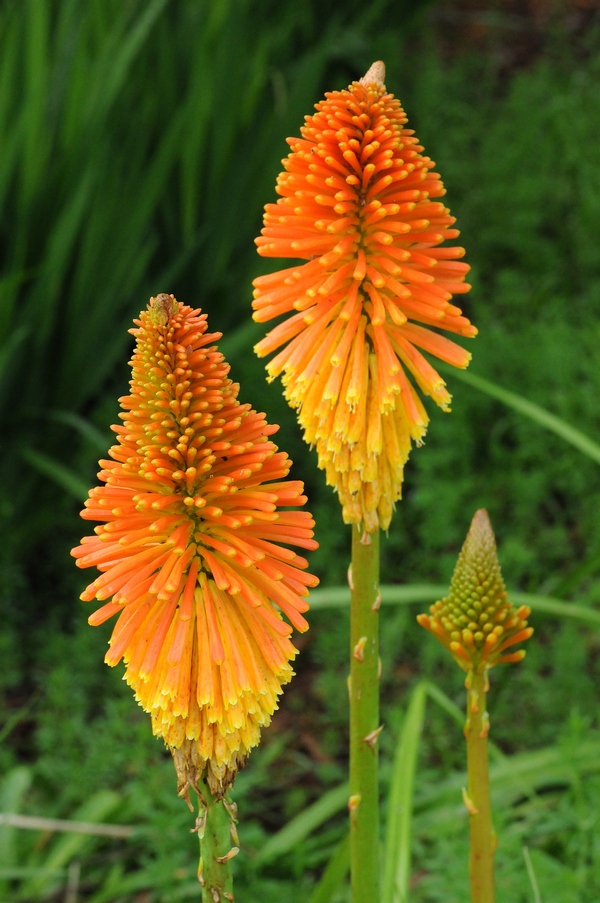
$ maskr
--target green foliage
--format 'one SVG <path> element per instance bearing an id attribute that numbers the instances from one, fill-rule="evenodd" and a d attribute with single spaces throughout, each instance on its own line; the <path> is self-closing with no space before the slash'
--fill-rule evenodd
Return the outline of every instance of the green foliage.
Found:
<path id="1" fill-rule="evenodd" d="M 467 56 L 448 69 L 435 55 L 413 75 L 409 60 L 402 64 L 405 102 L 417 133 L 439 165 L 473 270 L 473 289 L 466 306 L 481 332 L 471 347 L 475 358 L 465 380 L 482 377 L 545 408 L 594 439 L 598 434 L 596 350 L 600 336 L 597 314 L 599 248 L 590 246 L 589 209 L 600 203 L 600 195 L 594 187 L 599 175 L 596 105 L 592 85 L 600 60 L 596 50 L 583 65 L 558 54 L 502 84 L 485 57 Z M 448 569 L 460 536 L 454 531 L 463 511 L 486 507 L 495 526 L 504 570 L 525 589 L 552 588 L 552 576 L 597 553 L 600 534 L 597 507 L 585 489 L 595 481 L 596 467 L 527 420 L 447 376 L 455 398 L 452 417 L 435 417 L 429 432 L 426 454 L 414 454 L 408 476 L 405 535 L 399 529 L 391 539 L 405 565 L 419 574 L 424 545 L 435 556 L 439 566 Z M 591 150 L 580 167 L 582 139 Z"/>
<path id="2" fill-rule="evenodd" d="M 80 867 L 80 897 L 94 903 L 159 903 L 198 898 L 193 818 L 176 795 L 172 764 L 116 671 L 101 664 L 110 625 L 91 631 L 76 597 L 82 582 L 67 556 L 81 532 L 76 509 L 117 418 L 116 399 L 127 387 L 128 326 L 151 294 L 166 290 L 207 311 L 246 398 L 281 425 L 280 443 L 297 462 L 294 474 L 307 482 L 322 548 L 311 559 L 328 587 L 344 585 L 350 536 L 276 384 L 269 385 L 250 348 L 262 331 L 249 321 L 251 277 L 265 269 L 252 244 L 290 136 L 325 89 L 344 86 L 379 56 L 388 62 L 388 86 L 402 99 L 419 137 L 439 165 L 473 270 L 473 291 L 465 306 L 480 329 L 465 382 L 447 374 L 455 399 L 451 417 L 434 410 L 426 448 L 415 451 L 408 465 L 406 491 L 385 544 L 383 576 L 397 602 L 430 601 L 447 582 L 473 510 L 485 506 L 491 515 L 508 584 L 532 596 L 536 633 L 523 666 L 494 673 L 491 697 L 499 901 L 532 901 L 536 881 L 543 903 L 593 903 L 598 899 L 599 721 L 600 648 L 594 629 L 600 597 L 600 511 L 596 501 L 597 463 L 505 402 L 516 395 L 598 442 L 600 248 L 595 236 L 600 204 L 600 44 L 592 30 L 579 57 L 552 45 L 538 62 L 504 79 L 492 59 L 473 52 L 447 61 L 427 32 L 423 3 L 362 2 L 281 4 L 272 0 L 220 0 L 210 3 L 131 0 L 7 0 L 0 7 L 0 432 L 4 440 L 0 468 L 0 810 L 68 819 L 86 816 L 139 828 L 130 839 L 40 833 L 0 825 L 0 901 L 62 899 L 69 877 Z M 251 903 L 347 902 L 344 794 L 347 706 L 348 621 L 342 592 L 321 590 L 296 675 L 262 744 L 236 782 L 242 850 L 234 865 L 240 897 Z M 419 746 L 410 834 L 413 864 L 408 896 L 412 903 L 462 903 L 467 897 L 466 816 L 462 807 L 462 681 L 440 648 L 416 626 L 408 604 L 383 608 L 382 790 L 387 800 L 399 737 L 417 737 L 408 699 L 417 678 L 426 681 L 430 701 Z"/>
<path id="3" fill-rule="evenodd" d="M 388 815 L 382 881 L 382 903 L 406 903 L 411 872 L 412 820 L 413 797 L 418 752 L 421 740 L 427 690 L 427 682 L 421 681 L 416 685 L 411 694 L 399 739 L 394 760 L 391 784 L 388 801 Z"/>

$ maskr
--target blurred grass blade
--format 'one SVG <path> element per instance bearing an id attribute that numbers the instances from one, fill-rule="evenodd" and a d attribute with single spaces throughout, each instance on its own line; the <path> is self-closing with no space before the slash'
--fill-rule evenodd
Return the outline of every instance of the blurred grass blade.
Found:
<path id="1" fill-rule="evenodd" d="M 403 604 L 408 605 L 420 602 L 433 602 L 446 594 L 448 587 L 439 585 L 412 584 L 408 585 L 381 585 L 382 604 Z M 350 592 L 348 587 L 341 586 L 317 589 L 310 592 L 310 604 L 312 610 L 328 608 L 347 607 L 350 602 Z"/>
<path id="2" fill-rule="evenodd" d="M 542 903 L 542 899 L 539 890 L 539 888 L 528 848 L 525 844 L 522 849 L 527 872 L 532 889 L 534 901 L 534 903 Z"/>
<path id="3" fill-rule="evenodd" d="M 501 388 L 494 383 L 467 371 L 455 370 L 441 365 L 440 369 L 447 373 L 452 372 L 454 377 L 496 399 L 540 424 L 547 429 L 553 432 L 595 461 L 600 464 L 600 445 L 590 438 L 584 433 L 560 418 L 534 403 L 511 391 Z"/>
<path id="4" fill-rule="evenodd" d="M 45 124 L 49 62 L 49 52 L 50 8 L 48 4 L 30 0 L 26 3 L 25 24 L 26 33 L 25 50 L 25 95 L 26 127 L 23 151 L 22 182 L 23 197 L 22 202 L 27 209 L 45 166 L 50 142 L 48 131 Z"/>
<path id="5" fill-rule="evenodd" d="M 570 785 L 580 780 L 582 775 L 600 772 L 600 743 L 596 739 L 579 743 L 567 757 L 559 744 L 536 750 L 505 756 L 490 766 L 490 777 L 493 805 L 505 808 L 524 795 L 523 787 L 527 787 L 526 795 L 562 785 Z M 415 800 L 415 805 L 420 832 L 427 831 L 430 824 L 438 828 L 443 824 L 455 823 L 457 818 L 467 818 L 467 813 L 461 801 L 461 788 L 465 785 L 466 775 L 462 772 L 455 772 L 446 779 L 432 785 L 420 787 Z"/>
<path id="6" fill-rule="evenodd" d="M 509 590 L 509 595 L 512 602 L 518 605 L 528 605 L 534 612 L 586 622 L 596 626 L 600 625 L 600 611 L 593 608 L 559 600 L 549 596 L 525 593 Z M 432 602 L 445 596 L 448 590 L 448 586 L 440 585 L 413 584 L 415 585 L 381 585 L 382 604 L 394 604 L 407 605 Z M 350 601 L 350 590 L 345 587 L 332 587 L 310 591 L 310 603 L 312 611 L 322 609 L 344 607 L 348 606 Z"/>
<path id="7" fill-rule="evenodd" d="M 283 828 L 269 839 L 265 844 L 254 860 L 255 864 L 261 866 L 290 851 L 298 844 L 329 819 L 347 806 L 349 794 L 349 784 L 345 783 L 327 792 L 318 800 L 295 817 Z"/>
<path id="8" fill-rule="evenodd" d="M 88 208 L 97 174 L 91 165 L 80 177 L 77 189 L 73 191 L 64 207 L 56 217 L 53 229 L 49 237 L 47 254 L 34 298 L 37 303 L 36 329 L 33 333 L 33 340 L 37 350 L 48 346 L 56 323 L 64 317 L 64 299 L 61 290 L 67 272 L 71 263 L 74 249 L 81 236 L 82 227 Z"/>
<path id="9" fill-rule="evenodd" d="M 30 448 L 25 448 L 22 452 L 22 457 L 35 469 L 43 475 L 48 477 L 80 502 L 84 501 L 87 497 L 89 488 L 78 475 L 70 469 L 43 453 Z"/>
<path id="10" fill-rule="evenodd" d="M 125 838 L 129 838 L 137 830 L 133 826 L 106 824 L 98 824 L 94 822 L 85 822 L 73 820 L 48 818 L 37 816 L 28 816 L 0 811 L 0 825 L 7 825 L 27 830 L 68 833 Z"/>
<path id="11" fill-rule="evenodd" d="M 107 61 L 107 69 L 101 84 L 98 84 L 94 103 L 99 107 L 95 110 L 97 123 L 101 122 L 113 103 L 127 76 L 135 57 L 142 48 L 150 32 L 167 4 L 168 0 L 154 0 L 147 4 L 145 9 L 134 26 L 129 28 L 116 54 Z M 105 49 L 110 49 L 108 40 L 105 45 Z"/>
<path id="12" fill-rule="evenodd" d="M 5 880 L 11 880 L 31 877 L 34 876 L 42 876 L 55 878 L 66 875 L 66 869 L 57 869 L 51 870 L 43 868 L 27 867 L 18 867 L 8 868 L 0 867 L 0 881 Z M 8 898 L 4 896 L 0 898 L 3 902 L 9 903 Z"/>
<path id="13" fill-rule="evenodd" d="M 22 720 L 26 718 L 42 694 L 38 691 L 33 694 L 27 702 L 7 719 L 0 731 L 0 745 L 5 741 L 12 731 Z M 0 811 L 11 811 L 3 808 L 0 799 Z"/>
<path id="14" fill-rule="evenodd" d="M 6 774 L 2 783 L 0 791 L 0 803 L 1 811 L 15 814 L 19 812 L 22 805 L 23 799 L 31 784 L 31 773 L 28 767 L 21 766 L 13 769 Z M 8 868 L 16 865 L 14 845 L 15 828 L 8 825 L 0 825 L 0 862 L 2 866 Z"/>
<path id="15" fill-rule="evenodd" d="M 394 760 L 390 793 L 383 868 L 382 893 L 382 903 L 406 903 L 410 876 L 412 827 L 413 793 L 418 752 L 422 731 L 426 699 L 428 692 L 428 683 L 422 680 L 413 689 L 398 741 Z"/>
<path id="16" fill-rule="evenodd" d="M 50 419 L 72 427 L 85 439 L 100 452 L 106 453 L 107 448 L 111 443 L 111 438 L 110 433 L 106 435 L 91 423 L 83 417 L 71 411 L 63 411 L 60 410 L 47 412 L 46 416 Z"/>
<path id="17" fill-rule="evenodd" d="M 509 591 L 510 600 L 517 605 L 528 605 L 532 611 L 568 619 L 580 620 L 596 626 L 600 625 L 600 611 L 590 607 L 562 601 L 549 596 Z"/>
<path id="18" fill-rule="evenodd" d="M 346 835 L 335 849 L 319 882 L 309 899 L 309 903 L 331 903 L 339 887 L 348 874 L 350 866 L 350 854 L 349 835 Z"/>
<path id="19" fill-rule="evenodd" d="M 456 705 L 452 701 L 438 686 L 431 682 L 426 682 L 426 686 L 429 697 L 439 705 L 462 729 L 464 725 L 465 717 L 465 713 Z"/>
<path id="20" fill-rule="evenodd" d="M 265 334 L 261 324 L 257 324 L 251 320 L 235 329 L 230 329 L 226 335 L 219 342 L 219 348 L 225 356 L 227 360 L 234 360 L 239 356 L 249 351 L 252 347 Z"/>
<path id="21" fill-rule="evenodd" d="M 72 859 L 80 854 L 90 842 L 90 835 L 70 833 L 58 838 L 52 847 L 44 863 L 44 870 L 54 871 L 65 867 Z M 121 802 L 120 794 L 107 790 L 102 790 L 93 795 L 74 813 L 74 819 L 83 822 L 101 822 L 118 808 Z M 50 892 L 53 886 L 52 878 L 41 875 L 31 878 L 22 889 L 21 894 L 22 898 L 26 899 L 30 898 L 35 899 Z"/>
<path id="22" fill-rule="evenodd" d="M 26 338 L 30 331 L 28 327 L 22 326 L 17 328 L 13 334 L 9 336 L 0 349 L 0 380 L 4 371 L 9 363 L 12 356 L 19 346 Z"/>
<path id="23" fill-rule="evenodd" d="M 113 903 L 117 900 L 123 900 L 142 901 L 148 898 L 142 894 L 135 894 L 136 891 L 147 892 L 149 887 L 157 883 L 145 867 L 133 872 L 123 873 L 123 863 L 116 863 L 108 872 L 108 874 L 99 890 L 86 899 L 86 903 Z M 198 883 L 196 878 L 193 883 L 177 887 L 177 890 L 169 894 L 168 901 L 189 899 L 198 900 Z M 154 892 L 159 892 L 157 887 Z M 165 900 L 165 896 L 159 898 Z"/>
<path id="24" fill-rule="evenodd" d="M 458 707 L 437 685 L 429 681 L 426 681 L 428 696 L 435 702 L 445 711 L 460 728 L 462 733 L 465 721 L 465 712 Z M 491 758 L 498 760 L 504 759 L 504 754 L 488 737 L 488 748 Z"/>

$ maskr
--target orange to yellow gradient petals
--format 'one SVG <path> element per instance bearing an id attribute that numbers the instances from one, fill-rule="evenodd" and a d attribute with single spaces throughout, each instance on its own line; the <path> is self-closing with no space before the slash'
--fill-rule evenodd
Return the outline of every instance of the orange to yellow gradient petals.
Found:
<path id="1" fill-rule="evenodd" d="M 468 365 L 471 354 L 430 327 L 470 337 L 478 332 L 451 299 L 470 290 L 464 279 L 470 266 L 460 261 L 465 249 L 439 246 L 459 235 L 449 210 L 438 200 L 446 192 L 430 158 L 424 155 L 398 100 L 385 91 L 383 63 L 375 63 L 364 78 L 342 91 L 329 92 L 301 129 L 302 138 L 288 138 L 291 149 L 275 187 L 281 199 L 266 206 L 262 234 L 256 241 L 260 256 L 300 258 L 308 262 L 255 279 L 254 319 L 262 323 L 295 310 L 254 348 L 261 357 L 285 345 L 267 366 L 270 380 L 281 374 L 288 402 L 298 410 L 306 441 L 316 446 L 320 465 L 339 494 L 345 522 L 362 523 L 368 532 L 389 526 L 394 504 L 401 496 L 403 471 L 413 441 L 420 445 L 428 423 L 428 416 L 410 378 L 445 411 L 452 400 L 442 379 L 420 350 L 462 369 Z"/>
<path id="2" fill-rule="evenodd" d="M 125 677 L 143 708 L 152 715 L 152 730 L 172 749 L 182 794 L 205 775 L 215 795 L 222 795 L 275 710 L 282 685 L 290 680 L 296 651 L 290 640 L 291 628 L 281 613 L 299 630 L 306 630 L 307 590 L 319 581 L 305 571 L 308 563 L 288 546 L 314 550 L 311 514 L 288 509 L 304 505 L 303 483 L 286 479 L 292 462 L 269 438 L 279 427 L 267 425 L 264 416 L 238 401 L 238 386 L 228 378 L 229 367 L 213 342 L 221 335 L 207 333 L 206 315 L 176 302 L 172 295 L 158 295 L 136 321 L 131 394 L 121 399 L 123 425 L 113 427 L 119 438 L 98 474 L 104 485 L 91 490 L 82 517 L 102 523 L 73 552 L 80 567 L 96 566 L 102 573 L 82 593 L 82 600 L 109 600 L 88 619 L 94 626 L 118 614 L 105 661 L 112 666 L 125 659 Z"/>

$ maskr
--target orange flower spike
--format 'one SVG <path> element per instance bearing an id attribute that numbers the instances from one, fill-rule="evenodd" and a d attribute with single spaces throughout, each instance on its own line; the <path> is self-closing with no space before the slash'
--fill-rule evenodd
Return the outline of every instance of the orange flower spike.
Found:
<path id="1" fill-rule="evenodd" d="M 102 523 L 72 553 L 80 567 L 95 566 L 102 572 L 81 595 L 84 600 L 113 598 L 88 618 L 93 626 L 119 614 L 105 660 L 112 666 L 125 659 L 125 677 L 143 708 L 151 714 L 153 733 L 163 738 L 173 755 L 182 794 L 205 776 L 214 794 L 221 797 L 273 715 L 282 686 L 290 680 L 296 651 L 289 638 L 292 628 L 282 617 L 282 611 L 297 629 L 306 630 L 307 593 L 319 580 L 305 571 L 309 563 L 286 546 L 316 549 L 311 514 L 287 509 L 306 504 L 302 483 L 286 479 L 292 462 L 268 438 L 279 428 L 267 424 L 263 416 L 238 401 L 238 386 L 228 378 L 229 367 L 214 343 L 221 335 L 207 333 L 206 316 L 165 294 L 154 297 L 131 331 L 136 338 L 130 395 L 121 399 L 123 425 L 112 427 L 119 437 L 99 475 L 104 485 L 91 489 L 82 517 Z"/>
<path id="2" fill-rule="evenodd" d="M 436 199 L 446 194 L 443 185 L 410 129 L 400 103 L 384 89 L 384 64 L 379 62 L 346 90 L 328 93 L 301 129 L 302 138 L 288 138 L 291 149 L 277 182 L 278 203 L 266 205 L 262 234 L 256 241 L 260 256 L 300 258 L 308 262 L 255 279 L 254 319 L 261 323 L 296 310 L 254 347 L 261 357 L 285 345 L 267 367 L 270 380 L 281 374 L 287 400 L 297 409 L 307 442 L 316 444 L 320 465 L 340 496 L 345 522 L 362 523 L 368 531 L 389 527 L 394 503 L 401 497 L 403 469 L 413 442 L 421 444 L 429 419 L 403 369 L 410 372 L 420 389 L 447 411 L 451 400 L 442 379 L 416 348 L 420 348 L 455 366 L 465 368 L 472 356 L 461 347 L 428 327 L 435 327 L 469 338 L 478 332 L 451 302 L 452 296 L 470 290 L 464 280 L 470 266 L 460 261 L 464 249 L 439 245 L 458 236 L 448 209 Z M 381 434 L 386 438 L 375 447 L 370 439 Z M 368 421 L 376 432 L 370 434 L 365 427 Z"/>
<path id="3" fill-rule="evenodd" d="M 432 633 L 451 653 L 461 668 L 467 672 L 486 670 L 499 663 L 522 661 L 526 650 L 507 652 L 512 646 L 529 638 L 534 630 L 526 624 L 531 610 L 524 605 L 517 609 L 509 602 L 498 560 L 495 539 L 487 512 L 481 508 L 475 514 L 468 534 L 457 561 L 448 596 L 430 607 L 430 615 L 422 614 L 417 617 L 418 622 Z"/>

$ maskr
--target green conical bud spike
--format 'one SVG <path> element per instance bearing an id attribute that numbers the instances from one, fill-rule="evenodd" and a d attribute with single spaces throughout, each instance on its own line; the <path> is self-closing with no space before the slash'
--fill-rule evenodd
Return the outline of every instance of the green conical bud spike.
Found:
<path id="1" fill-rule="evenodd" d="M 502 633 L 503 627 L 495 626 L 499 614 L 510 607 L 498 560 L 495 539 L 487 512 L 481 508 L 475 515 L 455 568 L 449 594 L 440 613 L 443 626 L 452 634 L 459 633 L 454 639 L 463 641 L 479 649 L 483 647 L 487 636 L 495 629 Z"/>
<path id="2" fill-rule="evenodd" d="M 490 667 L 500 662 L 519 661 L 524 657 L 525 651 L 506 653 L 507 648 L 531 636 L 534 630 L 526 625 L 530 610 L 524 606 L 517 609 L 509 602 L 498 559 L 495 538 L 487 512 L 481 508 L 474 514 L 470 529 L 457 561 L 448 596 L 430 607 L 431 616 L 419 615 L 417 619 L 421 625 L 432 632 L 450 651 L 459 665 L 467 671 L 482 665 Z"/>

